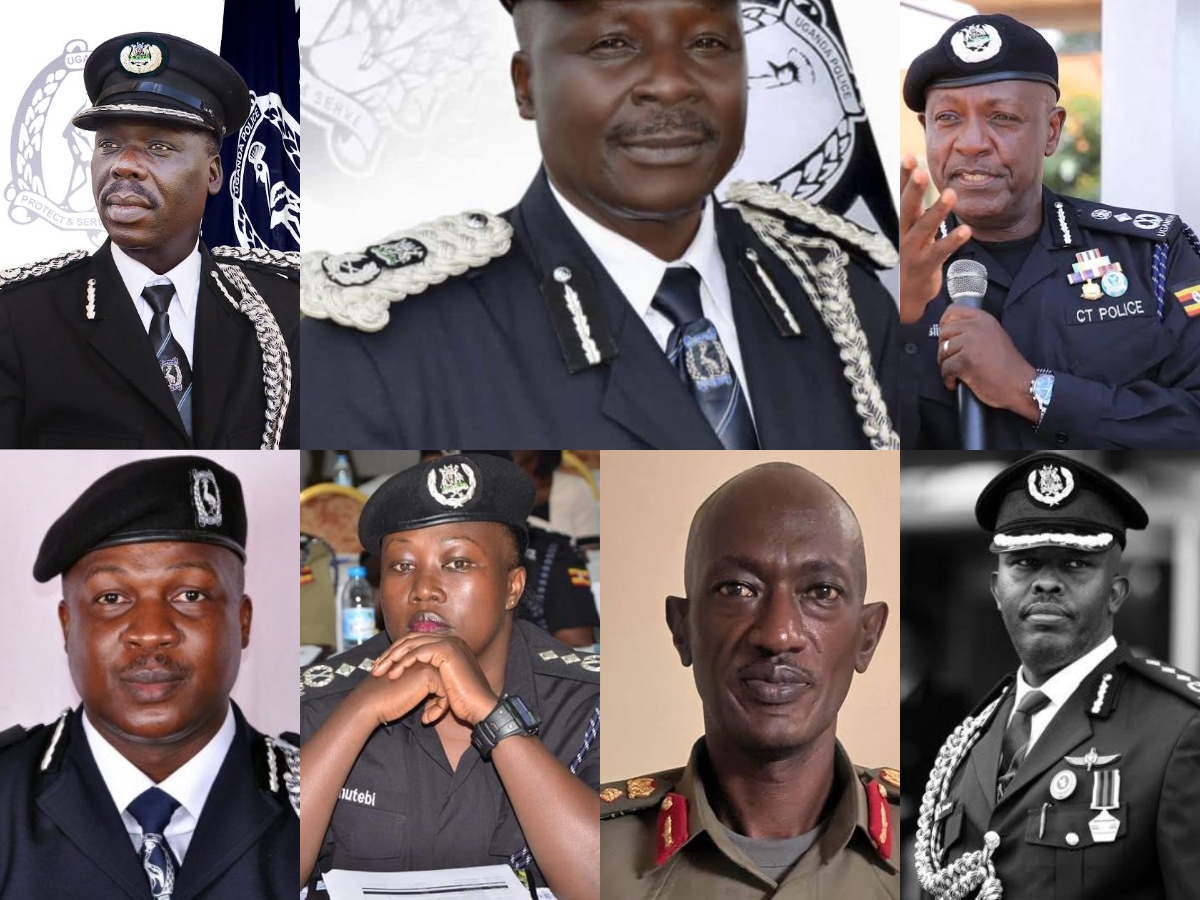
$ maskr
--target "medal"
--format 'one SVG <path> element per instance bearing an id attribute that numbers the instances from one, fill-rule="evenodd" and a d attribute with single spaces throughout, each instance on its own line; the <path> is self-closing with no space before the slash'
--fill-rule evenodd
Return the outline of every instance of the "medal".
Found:
<path id="1" fill-rule="evenodd" d="M 1120 828 L 1120 820 L 1107 811 L 1119 807 L 1120 773 L 1118 769 L 1093 772 L 1094 781 L 1091 808 L 1101 812 L 1088 822 L 1094 843 L 1105 843 L 1114 841 Z"/>
<path id="2" fill-rule="evenodd" d="M 1052 797 L 1056 800 L 1065 800 L 1072 794 L 1076 787 L 1077 781 L 1075 774 L 1068 769 L 1064 769 L 1055 774 L 1051 782 L 1050 791 Z"/>
<path id="3" fill-rule="evenodd" d="M 1105 293 L 1113 297 L 1120 297 L 1128 287 L 1128 281 L 1121 271 L 1121 264 L 1112 262 L 1099 248 L 1076 253 L 1077 262 L 1072 265 L 1072 273 L 1067 276 L 1069 284 L 1083 284 L 1082 296 L 1085 300 L 1096 301 Z M 1109 274 L 1119 276 L 1111 280 L 1111 290 L 1106 284 L 1102 293 L 1101 285 L 1095 284 L 1092 279 L 1097 278 L 1106 279 Z"/>
<path id="4" fill-rule="evenodd" d="M 1118 298 L 1125 294 L 1128 288 L 1128 278 L 1120 271 L 1109 271 L 1101 278 L 1101 286 L 1105 294 L 1113 298 Z"/>

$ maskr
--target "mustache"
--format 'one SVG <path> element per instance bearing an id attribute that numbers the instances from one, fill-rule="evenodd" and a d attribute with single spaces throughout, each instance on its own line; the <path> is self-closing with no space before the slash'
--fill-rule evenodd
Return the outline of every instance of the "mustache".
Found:
<path id="1" fill-rule="evenodd" d="M 620 144 L 630 139 L 653 137 L 662 134 L 678 135 L 690 133 L 708 142 L 714 141 L 720 136 L 717 128 L 706 118 L 688 109 L 677 108 L 660 110 L 647 120 L 631 123 L 621 123 L 612 128 L 608 136 L 609 143 Z"/>
<path id="2" fill-rule="evenodd" d="M 738 671 L 739 678 L 746 680 L 759 680 L 777 683 L 803 683 L 814 684 L 816 680 L 815 674 L 807 667 L 801 664 L 793 654 L 781 654 L 781 655 L 760 659 L 741 667 Z"/>
<path id="3" fill-rule="evenodd" d="M 166 654 L 161 652 L 139 656 L 117 671 L 118 676 L 123 677 L 139 673 L 148 670 L 160 670 L 175 676 L 182 677 L 189 675 L 191 670 Z"/>
<path id="4" fill-rule="evenodd" d="M 102 191 L 100 198 L 102 204 L 106 203 L 115 193 L 136 195 L 147 201 L 151 206 L 155 205 L 153 197 L 139 182 L 133 181 L 123 182 L 113 182 Z"/>

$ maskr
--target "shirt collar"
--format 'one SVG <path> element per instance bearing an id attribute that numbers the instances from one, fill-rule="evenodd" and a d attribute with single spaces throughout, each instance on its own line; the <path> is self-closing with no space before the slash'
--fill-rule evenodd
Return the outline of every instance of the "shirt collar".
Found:
<path id="1" fill-rule="evenodd" d="M 1038 688 L 1051 701 L 1047 709 L 1057 709 L 1062 706 L 1091 672 L 1110 654 L 1117 649 L 1117 642 L 1111 635 L 1098 646 L 1056 673 Z M 1024 668 L 1022 665 L 1018 670 L 1014 710 L 1026 694 L 1033 690 L 1024 677 Z"/>
<path id="2" fill-rule="evenodd" d="M 176 799 L 186 811 L 198 820 L 217 775 L 232 744 L 236 726 L 231 705 L 222 725 L 214 737 L 195 756 L 156 786 Z M 82 716 L 85 735 L 98 768 L 119 812 L 124 811 L 133 800 L 156 783 L 124 757 L 93 725 L 85 711 Z"/>
<path id="3" fill-rule="evenodd" d="M 146 303 L 141 296 L 143 288 L 149 283 L 170 280 L 174 286 L 183 311 L 189 319 L 194 317 L 197 302 L 201 268 L 201 257 L 198 240 L 192 252 L 167 273 L 160 275 L 127 254 L 114 243 L 110 243 L 113 261 L 132 299 L 137 303 Z"/>
<path id="4" fill-rule="evenodd" d="M 611 277 L 640 318 L 644 317 L 649 309 L 667 268 L 673 266 L 690 265 L 699 273 L 708 293 L 724 314 L 732 318 L 730 292 L 714 287 L 727 277 L 716 234 L 714 204 L 712 196 L 706 197 L 698 232 L 680 259 L 667 263 L 633 242 L 596 221 L 569 202 L 548 179 L 551 192 L 565 214 Z"/>
<path id="5" fill-rule="evenodd" d="M 794 874 L 808 872 L 810 865 L 824 864 L 848 847 L 857 832 L 862 832 L 859 847 L 895 872 L 895 860 L 883 860 L 876 855 L 869 831 L 870 811 L 866 791 L 842 745 L 835 740 L 833 795 L 829 815 L 822 824 L 822 832 L 815 843 L 780 883 L 788 881 Z M 694 746 L 676 790 L 687 800 L 689 842 L 702 832 L 707 831 L 711 840 L 728 858 L 757 877 L 764 877 L 755 866 L 727 836 L 709 802 L 699 768 L 701 756 L 705 751 L 703 737 Z"/>

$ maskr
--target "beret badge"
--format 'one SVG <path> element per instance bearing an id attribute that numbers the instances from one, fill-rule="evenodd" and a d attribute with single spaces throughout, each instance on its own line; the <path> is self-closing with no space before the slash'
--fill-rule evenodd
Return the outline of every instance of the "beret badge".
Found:
<path id="1" fill-rule="evenodd" d="M 998 31 L 993 25 L 986 23 L 972 23 L 957 31 L 951 39 L 951 47 L 957 58 L 968 64 L 981 63 L 993 58 L 1000 52 L 1002 40 Z"/>

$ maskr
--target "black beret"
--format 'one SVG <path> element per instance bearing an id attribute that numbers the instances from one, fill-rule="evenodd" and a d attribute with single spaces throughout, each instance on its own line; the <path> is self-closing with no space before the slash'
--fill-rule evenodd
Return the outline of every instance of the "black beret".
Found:
<path id="1" fill-rule="evenodd" d="M 1144 529 L 1149 521 L 1143 506 L 1117 482 L 1087 464 L 1054 453 L 1040 452 L 1023 458 L 1005 469 L 988 483 L 977 500 L 975 514 L 979 525 L 994 534 L 991 550 L 995 552 L 1053 546 L 1095 552 L 1107 550 L 1114 541 L 1125 547 L 1125 529 Z"/>
<path id="2" fill-rule="evenodd" d="M 43 583 L 69 570 L 80 558 L 94 550 L 117 545 L 162 541 L 208 543 L 228 548 L 244 562 L 247 522 L 240 480 L 232 473 L 208 459 L 196 456 L 174 456 L 137 461 L 118 467 L 95 481 L 55 522 L 44 537 L 32 572 L 36 580 Z"/>
<path id="3" fill-rule="evenodd" d="M 954 23 L 943 35 L 936 45 L 920 54 L 909 67 L 903 88 L 904 103 L 913 111 L 924 112 L 926 93 L 933 88 L 954 88 L 999 81 L 1020 80 L 1042 82 L 1054 88 L 1056 97 L 1060 94 L 1058 83 L 1058 59 L 1052 47 L 1036 30 L 1006 15 L 973 15 Z"/>
<path id="4" fill-rule="evenodd" d="M 509 526 L 518 536 L 519 549 L 523 554 L 527 539 L 526 520 L 532 511 L 536 493 L 532 481 L 518 465 L 499 457 L 480 453 L 447 456 L 419 464 L 392 477 L 377 489 L 363 508 L 359 521 L 359 540 L 367 552 L 378 553 L 383 537 L 392 533 L 460 521 L 491 521 Z"/>
<path id="5" fill-rule="evenodd" d="M 168 34 L 146 32 L 123 35 L 106 41 L 93 50 L 84 67 L 85 86 L 92 105 L 75 116 L 72 123 L 83 130 L 96 130 L 105 119 L 122 118 L 166 119 L 174 124 L 212 130 L 220 139 L 240 129 L 250 111 L 250 92 L 240 74 L 218 54 L 187 40 Z"/>

